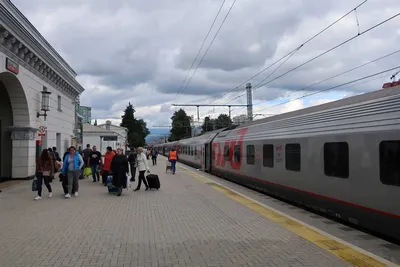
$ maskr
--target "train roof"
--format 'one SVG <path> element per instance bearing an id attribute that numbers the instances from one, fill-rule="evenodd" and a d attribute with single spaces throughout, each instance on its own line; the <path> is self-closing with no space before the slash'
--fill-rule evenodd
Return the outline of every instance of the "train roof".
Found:
<path id="1" fill-rule="evenodd" d="M 281 114 L 250 122 L 244 124 L 239 126 L 238 128 L 251 126 L 252 125 L 260 124 L 278 120 L 285 119 L 317 112 L 345 106 L 364 102 L 378 99 L 390 96 L 399 95 L 400 93 L 400 85 L 395 87 L 391 87 L 358 95 L 353 96 L 323 104 L 318 105 L 294 111 Z"/>
<path id="2" fill-rule="evenodd" d="M 398 121 L 400 117 L 400 86 L 397 86 L 352 97 L 333 102 L 279 115 L 265 119 L 242 125 L 236 129 L 248 128 L 246 138 L 286 138 L 290 136 L 305 137 L 336 133 L 363 131 L 373 131 L 382 129 L 391 130 L 398 129 L 394 121 Z M 239 135 L 239 131 L 226 131 L 228 132 L 218 134 L 217 139 L 224 139 Z"/>

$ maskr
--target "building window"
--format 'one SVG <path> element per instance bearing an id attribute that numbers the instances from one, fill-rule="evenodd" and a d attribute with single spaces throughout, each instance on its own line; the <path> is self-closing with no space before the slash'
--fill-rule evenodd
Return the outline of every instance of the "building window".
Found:
<path id="1" fill-rule="evenodd" d="M 241 156 L 240 145 L 235 145 L 234 148 L 234 161 L 236 162 L 240 162 L 241 160 Z"/>
<path id="2" fill-rule="evenodd" d="M 62 108 L 61 101 L 61 97 L 62 96 L 58 95 L 58 103 L 57 101 L 58 105 L 58 109 L 57 107 L 58 111 L 62 111 L 61 106 Z"/>
<path id="3" fill-rule="evenodd" d="M 301 149 L 300 144 L 286 144 L 285 149 L 285 162 L 286 168 L 287 170 L 296 171 L 300 171 L 301 169 Z"/>
<path id="4" fill-rule="evenodd" d="M 324 171 L 325 175 L 334 177 L 343 178 L 349 178 L 349 148 L 347 142 L 333 142 L 331 143 L 324 143 Z"/>
<path id="5" fill-rule="evenodd" d="M 273 168 L 274 166 L 274 146 L 270 144 L 266 144 L 268 145 L 263 145 L 263 166 Z"/>
<path id="6" fill-rule="evenodd" d="M 63 151 L 63 148 L 61 148 L 61 135 L 60 133 L 56 133 L 56 147 L 58 152 Z"/>
<path id="7" fill-rule="evenodd" d="M 255 146 L 253 145 L 247 145 L 246 150 L 246 160 L 248 165 L 254 165 L 255 163 Z"/>
<path id="8" fill-rule="evenodd" d="M 382 141 L 379 146 L 380 166 L 380 179 L 383 184 L 388 185 L 396 186 L 400 186 L 400 142 L 398 139 L 393 141 Z"/>
<path id="9" fill-rule="evenodd" d="M 225 161 L 229 161 L 229 153 L 230 153 L 229 149 L 229 145 L 225 145 L 224 148 L 224 157 Z"/>

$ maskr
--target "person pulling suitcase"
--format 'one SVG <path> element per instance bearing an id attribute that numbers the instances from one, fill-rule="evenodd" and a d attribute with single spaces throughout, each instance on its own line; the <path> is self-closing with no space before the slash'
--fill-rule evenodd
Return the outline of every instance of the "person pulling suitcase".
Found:
<path id="1" fill-rule="evenodd" d="M 147 182 L 145 176 L 145 174 L 146 170 L 149 174 L 150 172 L 149 167 L 147 162 L 147 158 L 145 154 L 143 152 L 143 148 L 141 147 L 140 146 L 137 150 L 137 168 L 139 172 L 138 182 L 138 186 L 137 187 L 134 191 L 136 191 L 140 190 L 142 180 L 146 188 L 145 191 L 149 190 L 149 186 Z"/>

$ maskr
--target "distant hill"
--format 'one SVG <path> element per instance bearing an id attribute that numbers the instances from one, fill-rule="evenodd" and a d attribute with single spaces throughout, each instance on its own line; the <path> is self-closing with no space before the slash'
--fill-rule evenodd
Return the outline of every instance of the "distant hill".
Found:
<path id="1" fill-rule="evenodd" d="M 167 136 L 168 137 L 170 132 L 168 131 L 171 129 L 167 128 L 149 128 L 150 133 L 146 138 L 146 142 L 151 142 L 154 140 L 158 141 L 161 138 L 165 136 Z"/>
<path id="2" fill-rule="evenodd" d="M 169 134 L 170 129 L 168 128 L 149 128 L 150 134 L 151 135 L 165 134 Z"/>

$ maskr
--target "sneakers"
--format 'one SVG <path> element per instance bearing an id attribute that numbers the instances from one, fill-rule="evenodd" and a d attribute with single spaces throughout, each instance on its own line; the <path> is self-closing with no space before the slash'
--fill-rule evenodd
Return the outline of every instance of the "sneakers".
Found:
<path id="1" fill-rule="evenodd" d="M 41 196 L 37 196 L 34 200 L 40 200 L 41 198 Z M 51 198 L 52 196 L 52 192 L 50 192 L 48 197 Z"/>
<path id="2" fill-rule="evenodd" d="M 78 195 L 78 192 L 75 192 L 74 196 L 75 194 L 75 197 L 78 197 L 79 193 Z"/>
<path id="3" fill-rule="evenodd" d="M 65 196 L 65 198 L 71 198 L 71 196 L 68 192 Z"/>

